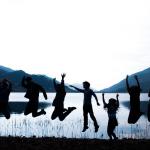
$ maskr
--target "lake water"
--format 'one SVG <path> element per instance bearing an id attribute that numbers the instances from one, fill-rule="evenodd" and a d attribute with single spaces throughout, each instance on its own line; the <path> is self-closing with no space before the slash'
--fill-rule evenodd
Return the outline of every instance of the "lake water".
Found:
<path id="1" fill-rule="evenodd" d="M 92 99 L 93 109 L 97 120 L 100 127 L 97 133 L 94 132 L 94 128 L 93 123 L 90 117 L 88 118 L 89 128 L 86 132 L 82 133 L 83 123 L 83 112 L 82 108 L 83 104 L 83 93 L 67 93 L 65 101 L 65 107 L 74 106 L 78 108 L 72 112 L 62 123 L 59 119 L 51 120 L 51 115 L 54 108 L 51 105 L 55 95 L 55 93 L 48 93 L 48 99 L 46 102 L 41 94 L 40 97 L 40 102 L 44 105 L 40 105 L 46 108 L 45 109 L 47 114 L 40 116 L 36 118 L 32 118 L 31 114 L 24 116 L 23 111 L 25 104 L 24 102 L 28 102 L 28 100 L 24 98 L 24 93 L 11 93 L 10 98 L 11 103 L 15 109 L 20 109 L 20 113 L 19 111 L 15 113 L 11 114 L 11 118 L 8 120 L 1 115 L 0 120 L 0 136 L 21 136 L 30 137 L 34 136 L 39 137 L 56 137 L 79 138 L 89 138 L 108 139 L 107 132 L 107 124 L 108 120 L 107 111 L 103 109 L 102 97 L 99 93 L 97 94 L 99 101 L 101 105 L 97 106 L 94 98 Z M 118 121 L 119 125 L 116 129 L 116 133 L 119 138 L 134 138 L 139 139 L 146 138 L 150 138 L 150 124 L 147 119 L 146 115 L 141 116 L 137 123 L 133 125 L 128 124 L 127 121 L 129 110 L 123 103 L 129 101 L 129 94 L 120 94 L 119 99 L 120 103 L 120 107 L 117 114 Z M 110 98 L 114 98 L 117 96 L 114 94 L 106 94 L 105 96 L 106 102 Z M 148 101 L 148 97 L 147 94 L 141 94 L 141 101 Z M 24 104 L 22 110 L 22 104 Z M 147 105 L 143 106 L 147 108 Z"/>

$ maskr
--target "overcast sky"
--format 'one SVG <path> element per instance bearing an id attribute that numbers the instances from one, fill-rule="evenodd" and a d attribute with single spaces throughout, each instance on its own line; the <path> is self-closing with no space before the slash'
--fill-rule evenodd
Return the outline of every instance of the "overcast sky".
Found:
<path id="1" fill-rule="evenodd" d="M 21 69 L 29 73 L 34 73 L 45 74 L 51 77 L 55 77 L 60 81 L 60 74 L 64 72 L 67 74 L 66 81 L 68 83 L 80 83 L 86 80 L 91 82 L 91 86 L 97 89 L 101 89 L 110 86 L 126 77 L 126 74 L 131 74 L 140 71 L 149 67 L 150 61 L 150 0 L 68 0 L 1 0 L 0 3 L 0 65 L 1 65 L 15 69 Z"/>

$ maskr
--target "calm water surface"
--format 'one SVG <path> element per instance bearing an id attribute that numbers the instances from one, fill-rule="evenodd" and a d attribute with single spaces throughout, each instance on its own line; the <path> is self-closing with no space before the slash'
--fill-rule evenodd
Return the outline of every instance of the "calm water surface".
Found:
<path id="1" fill-rule="evenodd" d="M 46 104 L 41 106 L 47 107 L 45 109 L 47 113 L 46 115 L 43 115 L 36 118 L 32 118 L 31 114 L 27 116 L 20 112 L 11 114 L 11 118 L 7 121 L 2 115 L 0 118 L 0 136 L 21 136 L 30 137 L 34 136 L 39 137 L 56 137 L 79 138 L 91 138 L 106 139 L 108 138 L 107 133 L 107 124 L 108 118 L 106 110 L 103 109 L 102 97 L 101 94 L 97 94 L 99 101 L 101 105 L 97 106 L 94 98 L 92 99 L 93 109 L 97 120 L 100 127 L 97 133 L 94 132 L 94 126 L 92 121 L 89 116 L 89 128 L 86 132 L 82 133 L 83 123 L 82 107 L 83 105 L 83 95 L 79 93 L 75 94 L 75 93 L 66 95 L 65 103 L 65 107 L 74 106 L 78 108 L 72 112 L 62 123 L 59 119 L 51 120 L 51 115 L 54 108 L 51 105 L 55 95 L 55 93 L 49 93 L 47 102 L 41 94 L 40 97 L 40 101 L 41 103 L 45 102 Z M 147 120 L 147 117 L 143 115 L 135 125 L 131 125 L 127 123 L 128 113 L 129 115 L 129 109 L 124 104 L 124 102 L 129 101 L 129 94 L 120 94 L 120 107 L 118 111 L 117 116 L 119 124 L 116 129 L 116 133 L 119 138 L 134 138 L 138 139 L 145 138 L 150 138 L 150 124 Z M 21 108 L 21 104 L 28 101 L 28 100 L 24 98 L 24 93 L 12 93 L 10 96 L 10 102 L 13 103 L 23 111 L 24 108 Z M 110 98 L 116 98 L 115 94 L 106 94 L 105 96 L 106 102 Z M 141 94 L 141 101 L 148 101 L 147 94 Z"/>

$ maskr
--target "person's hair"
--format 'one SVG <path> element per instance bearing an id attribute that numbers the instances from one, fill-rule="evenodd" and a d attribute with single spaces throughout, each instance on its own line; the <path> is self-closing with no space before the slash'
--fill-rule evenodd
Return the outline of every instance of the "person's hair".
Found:
<path id="1" fill-rule="evenodd" d="M 109 104 L 115 105 L 117 103 L 116 99 L 112 98 L 109 99 Z"/>
<path id="2" fill-rule="evenodd" d="M 85 86 L 88 88 L 90 87 L 90 83 L 88 81 L 84 81 L 83 84 Z"/>
<path id="3" fill-rule="evenodd" d="M 110 98 L 108 103 L 108 107 L 110 106 L 114 106 L 112 107 L 116 108 L 116 112 L 118 109 L 117 100 L 113 98 Z M 104 106 L 104 109 L 106 109 L 108 108 Z"/>

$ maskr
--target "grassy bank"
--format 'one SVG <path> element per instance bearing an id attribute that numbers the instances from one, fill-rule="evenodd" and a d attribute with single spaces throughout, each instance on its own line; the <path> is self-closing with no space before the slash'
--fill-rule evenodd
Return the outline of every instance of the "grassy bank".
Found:
<path id="1" fill-rule="evenodd" d="M 105 140 L 91 139 L 76 139 L 56 138 L 30 138 L 10 137 L 0 137 L 0 150 L 71 150 L 115 150 L 134 150 L 149 149 L 150 147 L 150 140 L 144 140 L 126 139 L 114 141 Z"/>

